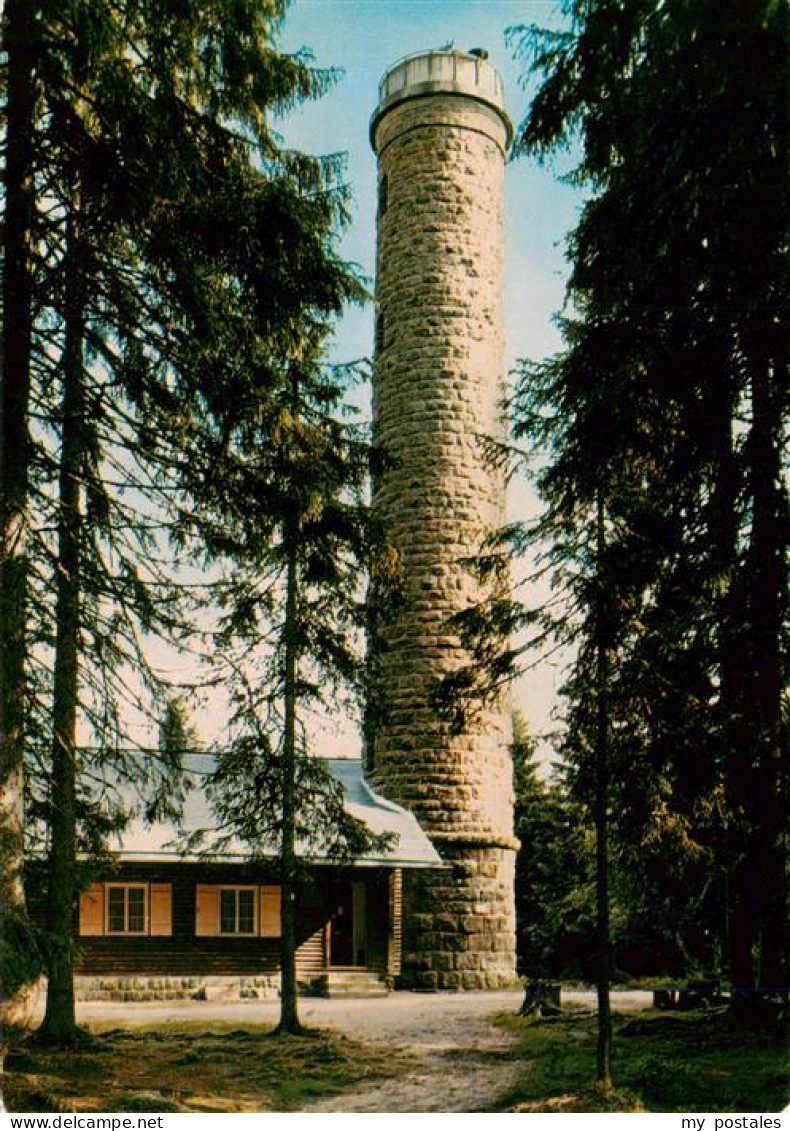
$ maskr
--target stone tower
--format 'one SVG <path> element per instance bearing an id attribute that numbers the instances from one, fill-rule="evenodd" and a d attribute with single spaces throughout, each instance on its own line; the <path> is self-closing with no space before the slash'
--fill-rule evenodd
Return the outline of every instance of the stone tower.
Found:
<path id="1" fill-rule="evenodd" d="M 448 867 L 405 877 L 404 892 L 403 984 L 420 990 L 497 988 L 513 980 L 515 959 L 513 808 L 508 719 L 504 702 L 453 735 L 431 708 L 431 691 L 439 677 L 461 665 L 466 657 L 447 620 L 481 595 L 467 565 L 485 535 L 504 518 L 504 483 L 486 460 L 483 438 L 500 432 L 499 408 L 503 375 L 502 276 L 503 269 L 502 196 L 504 163 L 513 130 L 503 107 L 501 78 L 480 53 L 439 50 L 408 56 L 384 74 L 370 135 L 378 159 L 379 187 L 374 420 L 377 439 L 386 457 L 373 500 L 398 552 L 403 576 L 403 599 L 396 613 L 377 626 L 374 649 L 380 674 L 373 732 L 367 752 L 369 774 L 385 794 L 414 811 Z"/>

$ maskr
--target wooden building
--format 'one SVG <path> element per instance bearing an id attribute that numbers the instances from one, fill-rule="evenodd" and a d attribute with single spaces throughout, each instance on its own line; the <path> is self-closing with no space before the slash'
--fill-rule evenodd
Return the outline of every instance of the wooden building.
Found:
<path id="1" fill-rule="evenodd" d="M 253 863 L 243 845 L 233 843 L 221 852 L 198 856 L 180 853 L 177 834 L 172 827 L 133 821 L 114 849 L 114 867 L 80 894 L 76 928 L 79 945 L 78 970 L 83 996 L 96 996 L 100 989 L 115 984 L 139 989 L 143 997 L 147 986 L 165 989 L 182 983 L 198 990 L 218 984 L 247 985 L 254 994 L 277 993 L 280 939 L 280 896 L 275 859 L 265 857 Z M 299 894 L 297 970 L 301 986 L 319 992 L 384 989 L 399 975 L 401 959 L 402 869 L 441 867 L 441 860 L 411 813 L 375 794 L 364 780 L 361 761 L 333 759 L 326 764 L 343 787 L 345 808 L 375 833 L 392 833 L 392 847 L 342 865 L 315 858 L 305 860 Z M 211 830 L 212 812 L 204 792 L 198 788 L 187 797 L 182 831 Z"/>

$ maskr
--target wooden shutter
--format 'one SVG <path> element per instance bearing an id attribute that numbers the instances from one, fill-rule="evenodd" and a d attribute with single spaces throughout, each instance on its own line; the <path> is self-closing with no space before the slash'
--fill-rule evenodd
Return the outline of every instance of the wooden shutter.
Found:
<path id="1" fill-rule="evenodd" d="M 281 890 L 279 886 L 263 886 L 260 890 L 260 933 L 262 937 L 279 938 L 281 934 Z"/>
<path id="2" fill-rule="evenodd" d="M 172 883 L 152 883 L 150 886 L 149 909 L 150 936 L 172 936 Z"/>
<path id="3" fill-rule="evenodd" d="M 102 936 L 104 932 L 104 885 L 99 883 L 91 885 L 80 893 L 79 900 L 79 935 L 84 936 Z"/>
<path id="4" fill-rule="evenodd" d="M 219 887 L 215 885 L 207 885 L 197 884 L 196 889 L 196 922 L 195 933 L 197 937 L 219 936 Z"/>

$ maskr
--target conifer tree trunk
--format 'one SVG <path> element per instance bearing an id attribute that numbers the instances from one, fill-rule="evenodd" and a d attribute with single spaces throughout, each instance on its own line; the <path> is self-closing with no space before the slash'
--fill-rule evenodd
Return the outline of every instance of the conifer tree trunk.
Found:
<path id="1" fill-rule="evenodd" d="M 296 759 L 296 706 L 298 663 L 298 568 L 293 538 L 290 531 L 286 536 L 289 542 L 286 580 L 284 713 L 281 863 L 281 1012 L 278 1028 L 280 1032 L 297 1033 L 301 1031 L 298 1015 L 295 957 L 296 949 L 296 866 L 295 843 L 296 803 L 295 795 Z"/>
<path id="2" fill-rule="evenodd" d="M 298 554 L 299 516 L 296 500 L 292 500 L 284 521 L 284 542 L 286 553 L 286 590 L 284 636 L 284 710 L 281 855 L 281 1012 L 278 1031 L 293 1034 L 301 1032 L 298 1014 L 296 968 L 296 866 L 295 842 L 296 814 L 296 733 L 298 661 L 301 645 L 299 623 L 299 569 Z M 299 380 L 295 370 L 291 375 L 291 409 L 294 422 L 299 418 Z"/>
<path id="3" fill-rule="evenodd" d="M 768 207 L 778 218 L 778 231 L 773 253 L 777 265 L 773 288 L 765 290 L 769 301 L 754 335 L 757 349 L 764 351 L 764 365 L 755 369 L 752 388 L 754 432 L 754 502 L 753 535 L 756 561 L 761 563 L 761 572 L 754 576 L 755 606 L 755 659 L 761 659 L 758 679 L 760 724 L 764 741 L 762 746 L 763 778 L 766 784 L 766 807 L 764 831 L 765 871 L 761 886 L 762 982 L 766 990 L 781 998 L 784 1021 L 790 1026 L 790 770 L 787 728 L 783 716 L 783 695 L 787 686 L 786 622 L 788 611 L 788 551 L 790 547 L 786 453 L 790 351 L 786 323 L 787 293 L 786 252 L 790 219 L 790 72 L 787 49 L 790 34 L 790 11 L 785 3 L 774 8 L 771 32 L 778 69 L 773 89 L 778 110 L 773 120 L 772 152 L 781 190 Z"/>
<path id="4" fill-rule="evenodd" d="M 28 420 L 32 326 L 32 278 L 31 245 L 34 202 L 32 178 L 34 90 L 34 20 L 30 0 L 7 0 L 3 32 L 3 47 L 7 54 L 7 85 L 5 131 L 6 150 L 4 196 L 2 308 L 2 373 L 0 377 L 0 692 L 0 851 L 3 863 L 3 897 L 0 906 L 24 906 L 21 873 L 23 858 L 22 819 L 26 655 L 27 575 L 26 537 L 30 451 Z M 0 984 L 0 997 L 5 996 L 5 986 Z"/>
<path id="5" fill-rule="evenodd" d="M 778 391 L 772 377 L 770 360 L 766 357 L 764 363 L 756 365 L 752 381 L 752 427 L 750 441 L 753 508 L 746 572 L 752 689 L 752 708 L 755 727 L 754 744 L 757 771 L 749 793 L 761 816 L 751 840 L 758 879 L 757 919 L 760 937 L 759 983 L 764 994 L 788 996 L 788 913 L 787 842 L 788 836 L 787 777 L 782 731 L 783 652 L 783 613 L 786 603 L 786 544 L 781 489 L 781 453 L 782 430 Z"/>
<path id="6" fill-rule="evenodd" d="M 735 1011 L 743 1000 L 751 1000 L 755 986 L 754 953 L 757 936 L 756 899 L 759 883 L 753 872 L 749 842 L 751 814 L 751 743 L 747 724 L 749 700 L 742 628 L 745 618 L 743 588 L 738 549 L 740 475 L 733 444 L 733 396 L 724 383 L 730 370 L 726 354 L 718 360 L 723 386 L 709 388 L 708 411 L 712 426 L 715 460 L 711 523 L 713 571 L 725 581 L 716 611 L 720 730 L 723 752 L 723 775 L 728 811 L 724 864 L 727 874 L 725 948 Z"/>
<path id="7" fill-rule="evenodd" d="M 595 664 L 596 723 L 595 728 L 595 795 L 594 800 L 596 847 L 596 929 L 598 954 L 597 997 L 598 1030 L 597 1041 L 597 1080 L 603 1091 L 612 1089 L 610 1062 L 612 1034 L 610 987 L 611 981 L 611 953 L 609 891 L 608 827 L 609 773 L 609 629 L 604 588 L 606 580 L 603 574 L 603 559 L 605 548 L 605 507 L 602 492 L 599 488 L 596 521 L 596 566 L 597 572 Z"/>
<path id="8" fill-rule="evenodd" d="M 724 720 L 724 777 L 728 811 L 727 843 L 726 847 L 727 889 L 726 923 L 727 967 L 731 988 L 731 1011 L 735 1017 L 746 1017 L 751 1011 L 758 983 L 755 959 L 759 941 L 759 892 L 762 881 L 755 853 L 756 839 L 760 834 L 760 820 L 754 828 L 755 806 L 762 805 L 762 798 L 755 797 L 754 758 L 754 731 L 751 724 L 750 681 L 748 677 L 748 649 L 745 645 L 745 615 L 743 587 L 736 556 L 730 565 L 733 572 L 725 599 L 720 625 L 721 691 Z"/>
<path id="9" fill-rule="evenodd" d="M 53 694 L 53 734 L 51 760 L 50 809 L 51 816 L 48 888 L 48 926 L 50 937 L 46 1015 L 38 1036 L 43 1042 L 62 1045 L 71 1043 L 77 1035 L 74 993 L 74 906 L 76 891 L 76 795 L 77 761 L 76 732 L 78 695 L 81 557 L 83 530 L 81 500 L 85 453 L 85 398 L 83 360 L 85 325 L 85 297 L 84 274 L 77 217 L 68 220 L 66 277 L 63 417 L 59 481 L 58 553 L 56 589 L 56 633 Z"/>

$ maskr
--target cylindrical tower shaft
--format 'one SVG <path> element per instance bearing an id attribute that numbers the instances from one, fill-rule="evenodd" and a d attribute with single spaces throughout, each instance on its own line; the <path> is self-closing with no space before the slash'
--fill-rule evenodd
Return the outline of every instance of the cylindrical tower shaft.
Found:
<path id="1" fill-rule="evenodd" d="M 505 704 L 482 711 L 458 734 L 437 716 L 431 702 L 436 682 L 468 659 L 450 623 L 452 616 L 483 596 L 468 562 L 504 516 L 504 483 L 487 456 L 486 439 L 500 434 L 499 405 L 503 375 L 502 280 L 502 188 L 504 161 L 512 134 L 497 73 L 479 55 L 440 50 L 408 57 L 386 72 L 370 133 L 379 163 L 379 192 L 374 423 L 384 462 L 373 500 L 400 558 L 404 594 L 398 609 L 375 626 L 378 683 L 368 770 L 384 792 L 416 813 L 449 867 L 411 879 L 404 889 L 404 984 L 426 989 L 495 988 L 513 979 L 515 955 L 513 871 L 514 859 L 512 783 Z"/>

